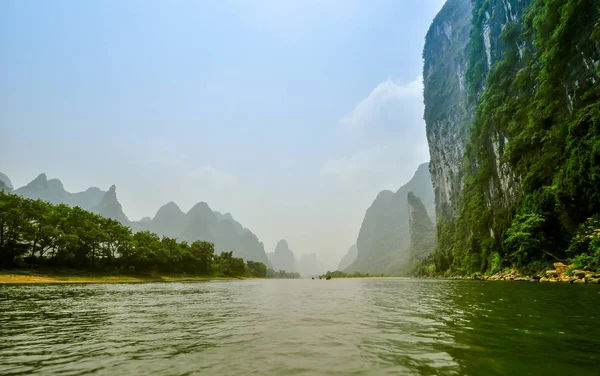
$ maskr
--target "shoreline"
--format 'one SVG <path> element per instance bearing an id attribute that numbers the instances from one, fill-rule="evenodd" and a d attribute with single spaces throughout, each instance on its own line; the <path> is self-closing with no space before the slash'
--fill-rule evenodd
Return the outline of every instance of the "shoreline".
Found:
<path id="1" fill-rule="evenodd" d="M 600 284 L 600 271 L 595 272 L 590 270 L 576 269 L 574 264 L 566 265 L 561 262 L 556 262 L 553 269 L 546 270 L 546 271 L 533 274 L 526 274 L 514 269 L 508 271 L 504 271 L 491 275 L 476 274 L 472 276 L 459 276 L 461 275 L 442 277 L 425 277 L 425 278 L 453 280 L 470 280 L 493 281 L 537 282 L 544 283 L 560 283 L 583 284 Z"/>
<path id="2" fill-rule="evenodd" d="M 109 273 L 105 274 L 101 273 L 80 274 L 55 272 L 36 272 L 28 273 L 10 272 L 0 272 L 0 285 L 13 284 L 97 284 L 124 283 L 145 283 L 168 282 L 195 282 L 225 280 L 250 280 L 259 278 L 241 277 L 200 276 L 180 275 L 161 275 L 153 276 L 117 274 Z"/>

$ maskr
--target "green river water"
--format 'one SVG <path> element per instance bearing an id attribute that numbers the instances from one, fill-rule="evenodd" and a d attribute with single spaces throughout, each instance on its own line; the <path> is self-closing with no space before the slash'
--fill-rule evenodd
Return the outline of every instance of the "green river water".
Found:
<path id="1" fill-rule="evenodd" d="M 181 283 L 40 285 L 0 285 L 0 375 L 349 375 L 600 375 L 600 286 L 537 283 L 384 279 L 334 279 L 326 280 L 264 280 Z"/>

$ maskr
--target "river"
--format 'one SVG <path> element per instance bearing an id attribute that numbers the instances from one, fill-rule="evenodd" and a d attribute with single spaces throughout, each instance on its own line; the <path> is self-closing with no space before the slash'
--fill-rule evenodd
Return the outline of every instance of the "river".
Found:
<path id="1" fill-rule="evenodd" d="M 43 375 L 341 375 L 549 375 L 598 374 L 600 367 L 600 286 L 529 283 L 387 279 L 335 279 L 326 280 L 260 280 L 183 283 L 35 285 L 0 285 L 0 375 L 36 374 Z"/>

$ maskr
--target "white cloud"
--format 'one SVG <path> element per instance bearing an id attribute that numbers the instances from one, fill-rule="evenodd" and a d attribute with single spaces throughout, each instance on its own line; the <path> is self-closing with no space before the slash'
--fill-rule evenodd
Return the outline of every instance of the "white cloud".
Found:
<path id="1" fill-rule="evenodd" d="M 389 79 L 379 84 L 351 111 L 340 120 L 338 125 L 343 129 L 337 142 L 341 149 L 341 155 L 335 156 L 324 162 L 320 170 L 322 176 L 332 177 L 343 183 L 352 183 L 357 188 L 370 193 L 372 189 L 397 189 L 411 177 L 418 165 L 429 159 L 425 125 L 423 118 L 422 78 L 418 77 L 407 84 L 400 84 Z"/>
<path id="2" fill-rule="evenodd" d="M 422 77 L 419 77 L 413 81 L 403 85 L 395 82 L 389 79 L 377 85 L 366 98 L 361 101 L 352 111 L 344 116 L 340 121 L 341 126 L 348 129 L 359 129 L 368 125 L 384 107 L 392 102 L 400 102 L 408 100 L 421 99 L 423 91 Z"/>
<path id="3" fill-rule="evenodd" d="M 374 147 L 360 151 L 350 156 L 329 160 L 324 163 L 320 171 L 321 175 L 330 175 L 346 181 L 358 179 L 366 174 L 372 173 L 378 170 L 381 172 L 382 168 L 382 164 L 386 164 L 389 154 L 389 147 L 381 145 L 376 145 Z"/>

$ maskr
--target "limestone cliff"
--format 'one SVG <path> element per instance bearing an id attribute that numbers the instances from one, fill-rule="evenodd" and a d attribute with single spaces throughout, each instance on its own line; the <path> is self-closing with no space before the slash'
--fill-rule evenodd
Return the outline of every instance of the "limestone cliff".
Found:
<path id="1" fill-rule="evenodd" d="M 431 160 L 431 173 L 436 196 L 438 243 L 433 260 L 438 272 L 472 272 L 507 266 L 523 267 L 578 255 L 588 263 L 597 256 L 587 244 L 575 246 L 577 229 L 600 215 L 600 126 L 600 3 L 592 0 L 448 0 L 433 22 L 427 36 L 424 52 L 425 117 Z"/>
<path id="2" fill-rule="evenodd" d="M 357 257 L 355 262 L 346 269 L 346 271 L 376 274 L 405 274 L 410 263 L 410 238 L 407 194 L 412 191 L 421 198 L 430 215 L 434 216 L 434 197 L 428 163 L 420 165 L 412 179 L 395 193 L 391 191 L 384 191 L 380 192 L 371 206 L 367 210 L 357 238 Z"/>
<path id="3" fill-rule="evenodd" d="M 274 270 L 277 271 L 283 270 L 287 272 L 298 272 L 296 265 L 294 255 L 292 251 L 289 247 L 287 241 L 282 239 L 278 243 L 275 248 L 274 252 L 268 254 L 269 260 Z"/>

